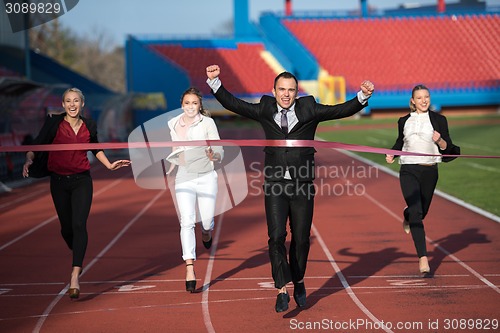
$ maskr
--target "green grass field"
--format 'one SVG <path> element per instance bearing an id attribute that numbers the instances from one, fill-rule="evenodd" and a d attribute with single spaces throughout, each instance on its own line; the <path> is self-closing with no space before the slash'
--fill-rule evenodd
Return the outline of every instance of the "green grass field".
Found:
<path id="1" fill-rule="evenodd" d="M 493 159 L 475 158 L 466 158 L 462 157 L 448 163 L 440 163 L 438 189 L 494 214 L 500 217 L 500 158 Z M 485 116 L 447 116 L 451 136 L 455 144 L 460 146 L 462 155 L 491 155 L 500 156 L 500 115 L 487 115 Z M 318 132 L 318 136 L 327 141 L 331 141 L 363 145 L 384 148 L 391 148 L 397 138 L 397 118 L 375 119 L 362 118 L 358 120 L 350 119 L 322 123 L 322 125 L 332 129 L 326 132 Z M 369 153 L 360 153 L 358 154 L 377 163 L 386 166 L 395 171 L 399 170 L 398 161 L 390 165 L 385 162 L 385 155 Z"/>

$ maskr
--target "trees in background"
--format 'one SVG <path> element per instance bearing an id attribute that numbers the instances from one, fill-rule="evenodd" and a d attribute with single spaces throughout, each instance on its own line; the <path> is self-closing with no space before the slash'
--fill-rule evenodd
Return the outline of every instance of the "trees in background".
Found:
<path id="1" fill-rule="evenodd" d="M 74 31 L 69 28 L 62 26 L 56 17 L 56 19 L 31 29 L 29 32 L 31 48 L 37 52 L 49 57 L 83 76 L 88 78 L 102 85 L 115 92 L 125 92 L 125 72 L 124 47 L 117 47 L 107 33 L 103 31 L 95 31 L 89 36 L 79 36 Z"/>

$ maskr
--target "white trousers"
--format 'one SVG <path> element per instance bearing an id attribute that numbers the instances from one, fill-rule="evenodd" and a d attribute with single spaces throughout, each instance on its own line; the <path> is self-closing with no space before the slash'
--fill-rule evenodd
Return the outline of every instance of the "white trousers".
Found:
<path id="1" fill-rule="evenodd" d="M 197 218 L 197 208 L 203 231 L 207 232 L 213 230 L 214 226 L 214 213 L 218 188 L 217 173 L 212 171 L 189 180 L 181 180 L 176 179 L 175 188 L 176 198 L 180 224 L 180 236 L 183 256 L 183 260 L 191 259 L 196 260 L 196 247 L 195 226 Z"/>

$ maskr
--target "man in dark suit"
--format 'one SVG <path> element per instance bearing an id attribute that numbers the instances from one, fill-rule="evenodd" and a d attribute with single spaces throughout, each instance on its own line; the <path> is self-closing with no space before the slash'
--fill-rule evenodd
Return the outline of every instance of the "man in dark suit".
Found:
<path id="1" fill-rule="evenodd" d="M 316 150 L 312 147 L 265 147 L 264 185 L 265 207 L 269 240 L 269 253 L 275 286 L 279 291 L 274 309 L 278 312 L 287 311 L 290 298 L 285 285 L 292 280 L 294 286 L 294 299 L 299 307 L 304 307 L 306 303 L 306 294 L 304 278 L 310 245 L 310 231 L 312 223 L 314 200 L 314 154 Z M 258 104 L 249 103 L 235 97 L 225 89 L 219 78 L 220 70 L 218 65 L 207 66 L 207 82 L 217 100 L 227 109 L 245 117 L 258 121 L 264 130 L 266 139 L 275 140 L 284 139 L 313 140 L 319 122 L 351 116 L 363 109 L 374 90 L 374 85 L 369 81 L 364 81 L 361 85 L 361 90 L 353 100 L 333 106 L 318 104 L 312 96 L 297 98 L 298 90 L 298 82 L 295 76 L 288 72 L 281 73 L 274 80 L 273 97 L 264 95 Z M 292 234 L 288 264 L 285 242 L 287 233 L 286 224 L 290 219 L 290 229 Z"/>

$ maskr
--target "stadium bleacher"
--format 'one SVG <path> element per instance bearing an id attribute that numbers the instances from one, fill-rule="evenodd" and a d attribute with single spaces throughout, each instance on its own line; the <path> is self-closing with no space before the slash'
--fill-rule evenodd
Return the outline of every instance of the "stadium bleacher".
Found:
<path id="1" fill-rule="evenodd" d="M 356 90 L 359 83 L 366 78 L 376 82 L 378 90 L 407 90 L 425 78 L 426 83 L 436 89 L 490 88 L 499 86 L 500 70 L 500 44 L 497 39 L 500 34 L 500 15 L 473 15 L 457 16 L 450 16 L 414 17 L 402 17 L 330 19 L 283 19 L 284 24 L 317 59 L 319 64 L 333 75 L 340 75 L 346 78 L 348 90 Z"/>
<path id="2" fill-rule="evenodd" d="M 210 93 L 206 85 L 204 69 L 207 64 L 218 63 L 223 69 L 221 77 L 225 83 L 237 96 L 251 98 L 270 93 L 270 85 L 277 72 L 261 55 L 264 50 L 272 54 L 275 60 L 281 61 L 282 68 L 296 74 L 302 87 L 309 87 L 307 92 L 314 95 L 322 75 L 345 77 L 347 96 L 354 94 L 364 79 L 369 79 L 376 84 L 378 98 L 371 102 L 372 109 L 390 109 L 406 107 L 408 93 L 414 85 L 423 83 L 430 87 L 440 106 L 495 105 L 500 98 L 500 20 L 498 12 L 483 11 L 479 13 L 462 14 L 444 13 L 439 14 L 355 17 L 351 16 L 312 16 L 305 14 L 286 16 L 281 14 L 265 13 L 260 18 L 260 34 L 251 41 L 238 37 L 228 40 L 171 40 L 139 41 L 144 47 L 164 60 L 156 71 L 152 69 L 137 71 L 130 78 L 130 82 L 147 82 L 148 86 L 144 91 L 138 84 L 133 87 L 135 91 L 148 92 L 162 90 L 169 101 L 178 106 L 177 97 L 163 82 L 154 85 L 155 76 L 148 79 L 144 73 L 168 73 L 170 79 L 180 76 L 177 82 L 187 82 L 200 88 L 205 95 Z M 139 65 L 132 62 L 131 68 Z M 168 70 L 169 65 L 176 70 Z"/>
<path id="3" fill-rule="evenodd" d="M 186 70 L 194 86 L 199 87 L 203 93 L 210 93 L 206 82 L 206 75 L 204 71 L 206 64 L 220 64 L 225 70 L 221 73 L 221 77 L 226 85 L 230 87 L 235 94 L 256 95 L 270 92 L 270 85 L 276 75 L 272 69 L 263 59 L 260 54 L 264 49 L 263 43 L 237 43 L 237 48 L 207 48 L 199 47 L 193 48 L 183 47 L 179 44 L 153 45 L 149 46 L 162 55 L 168 58 Z"/>

